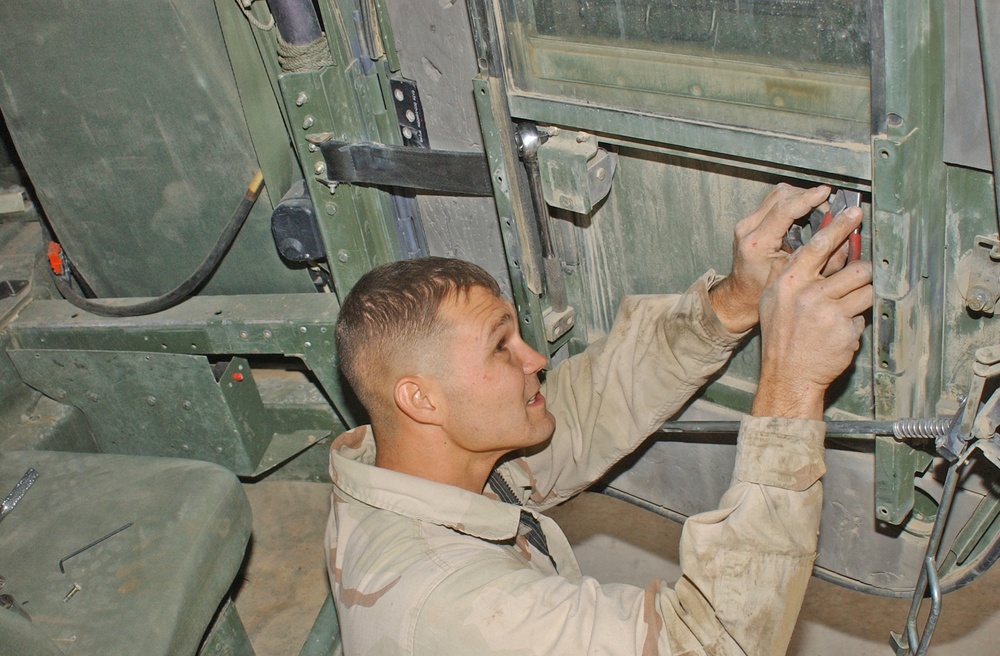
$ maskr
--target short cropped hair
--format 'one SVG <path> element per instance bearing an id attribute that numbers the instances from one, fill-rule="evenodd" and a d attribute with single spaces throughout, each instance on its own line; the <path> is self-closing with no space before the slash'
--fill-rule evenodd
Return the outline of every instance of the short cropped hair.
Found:
<path id="1" fill-rule="evenodd" d="M 391 394 L 391 389 L 378 389 L 385 375 L 429 338 L 438 336 L 444 328 L 439 318 L 438 310 L 444 301 L 455 294 L 480 286 L 497 296 L 501 295 L 499 285 L 489 273 L 477 265 L 462 260 L 438 257 L 427 257 L 397 261 L 375 267 L 359 280 L 344 301 L 340 310 L 335 331 L 337 351 L 341 370 L 373 420 L 389 409 L 383 406 Z"/>

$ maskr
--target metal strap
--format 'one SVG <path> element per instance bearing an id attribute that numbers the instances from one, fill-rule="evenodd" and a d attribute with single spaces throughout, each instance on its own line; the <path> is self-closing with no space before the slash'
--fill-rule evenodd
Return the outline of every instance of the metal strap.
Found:
<path id="1" fill-rule="evenodd" d="M 493 190 L 486 153 L 447 151 L 399 146 L 390 146 L 364 142 L 356 143 L 328 140 L 318 144 L 326 162 L 327 176 L 330 181 L 365 184 L 479 196 L 493 196 Z"/>

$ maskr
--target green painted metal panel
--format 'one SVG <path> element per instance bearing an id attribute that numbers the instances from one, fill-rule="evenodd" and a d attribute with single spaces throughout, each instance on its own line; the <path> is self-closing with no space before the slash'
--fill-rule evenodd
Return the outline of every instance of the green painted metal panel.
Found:
<path id="1" fill-rule="evenodd" d="M 252 25 L 236 3 L 229 0 L 215 0 L 218 16 L 239 94 L 242 108 L 258 161 L 273 202 L 277 203 L 295 180 L 302 177 L 294 151 L 290 146 L 281 105 L 278 101 L 276 80 L 268 65 L 272 65 L 277 55 L 270 53 L 265 58 L 260 42 L 271 45 L 269 41 L 258 37 L 260 31 Z M 254 10 L 260 13 L 262 2 Z"/>
<path id="2" fill-rule="evenodd" d="M 5 83 L 0 91 L 0 106 L 27 173 L 58 239 L 99 296 L 150 296 L 165 293 L 194 271 L 209 251 L 258 167 L 213 3 L 184 0 L 178 3 L 122 3 L 105 0 L 73 5 L 43 0 L 38 2 L 5 4 L 0 8 L 0 24 L 5 25 L 0 54 Z M 257 204 L 234 247 L 206 289 L 216 293 L 306 291 L 312 288 L 306 273 L 284 267 L 274 247 L 269 228 L 270 203 L 265 195 Z"/>
<path id="3" fill-rule="evenodd" d="M 253 474 L 272 436 L 248 364 L 241 358 L 234 358 L 217 382 L 206 357 L 176 354 L 27 349 L 7 352 L 25 382 L 52 398 L 75 407 L 85 414 L 100 452 L 130 455 L 151 455 L 187 458 L 219 463 L 241 474 Z"/>

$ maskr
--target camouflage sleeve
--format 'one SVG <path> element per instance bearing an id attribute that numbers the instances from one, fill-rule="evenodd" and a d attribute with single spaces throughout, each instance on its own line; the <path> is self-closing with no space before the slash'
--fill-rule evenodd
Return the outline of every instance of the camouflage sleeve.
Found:
<path id="1" fill-rule="evenodd" d="M 741 336 L 728 333 L 716 316 L 708 298 L 708 288 L 717 278 L 711 270 L 682 295 L 630 296 L 623 300 L 610 335 L 559 366 L 547 376 L 543 389 L 547 405 L 556 418 L 556 430 L 549 447 L 539 453 L 504 464 L 504 474 L 511 483 L 531 491 L 524 503 L 543 509 L 567 499 L 594 481 L 616 462 L 633 450 L 667 418 L 676 412 L 727 360 Z"/>
<path id="2" fill-rule="evenodd" d="M 644 589 L 621 584 L 603 585 L 591 578 L 573 580 L 511 565 L 510 559 L 480 560 L 452 572 L 429 594 L 415 633 L 415 653 L 451 654 L 459 644 L 461 653 L 562 654 L 609 654 L 622 655 L 713 654 L 719 656 L 765 656 L 785 653 L 812 568 L 820 517 L 823 422 L 748 418 L 744 422 L 733 483 L 716 510 L 689 518 L 681 538 L 682 579 L 672 588 L 656 580 Z"/>

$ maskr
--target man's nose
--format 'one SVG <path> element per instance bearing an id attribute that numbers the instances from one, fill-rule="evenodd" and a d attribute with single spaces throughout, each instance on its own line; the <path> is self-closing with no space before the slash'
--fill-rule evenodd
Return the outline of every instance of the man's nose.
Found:
<path id="1" fill-rule="evenodd" d="M 522 351 L 521 355 L 522 367 L 526 375 L 534 374 L 541 370 L 545 365 L 547 361 L 545 357 L 526 343 L 522 342 Z"/>

